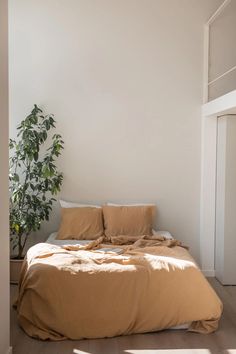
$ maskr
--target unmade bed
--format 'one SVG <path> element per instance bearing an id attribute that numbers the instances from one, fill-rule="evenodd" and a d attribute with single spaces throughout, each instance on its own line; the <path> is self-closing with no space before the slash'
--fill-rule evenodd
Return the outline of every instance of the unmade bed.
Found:
<path id="1" fill-rule="evenodd" d="M 19 323 L 28 335 L 45 340 L 55 340 L 110 337 L 115 336 L 156 331 L 189 323 L 188 330 L 200 333 L 211 333 L 217 329 L 222 310 L 222 303 L 203 275 L 188 251 L 168 234 L 154 233 L 153 236 L 127 237 L 122 236 L 113 238 L 109 244 L 102 236 L 96 240 L 79 241 L 75 240 L 56 240 L 56 234 L 51 235 L 46 243 L 42 243 L 34 246 L 29 250 L 25 259 L 21 276 L 17 307 Z M 122 249 L 120 254 L 116 249 Z"/>

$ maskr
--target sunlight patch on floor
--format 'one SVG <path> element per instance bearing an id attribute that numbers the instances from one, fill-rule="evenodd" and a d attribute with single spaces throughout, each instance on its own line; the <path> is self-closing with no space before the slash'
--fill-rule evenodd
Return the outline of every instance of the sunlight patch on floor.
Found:
<path id="1" fill-rule="evenodd" d="M 123 350 L 122 353 L 131 354 L 213 354 L 211 350 L 207 349 L 126 349 L 128 350 Z M 72 354 L 93 354 L 90 352 L 85 351 L 78 349 L 74 349 Z M 236 349 L 226 349 L 221 353 L 228 354 L 236 354 Z"/>
<path id="2" fill-rule="evenodd" d="M 123 351 L 123 352 L 129 354 L 212 354 L 212 352 L 210 350 L 206 349 L 158 349 L 128 349 Z M 92 354 L 78 349 L 74 349 L 73 352 L 75 354 Z M 236 354 L 236 350 L 231 351 L 229 350 L 227 354 Z"/>
<path id="3" fill-rule="evenodd" d="M 158 349 L 144 349 L 138 350 L 140 349 L 134 350 L 131 349 L 123 351 L 128 354 L 212 354 L 212 352 L 210 350 L 206 349 Z"/>

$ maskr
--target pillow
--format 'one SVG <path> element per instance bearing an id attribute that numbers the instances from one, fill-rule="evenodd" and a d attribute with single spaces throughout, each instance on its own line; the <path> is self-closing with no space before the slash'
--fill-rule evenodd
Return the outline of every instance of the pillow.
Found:
<path id="1" fill-rule="evenodd" d="M 102 212 L 102 208 L 90 207 L 79 207 L 75 208 L 62 208 L 62 218 L 60 228 L 56 239 L 64 240 L 63 239 L 91 240 L 96 239 L 104 234 Z"/>
<path id="2" fill-rule="evenodd" d="M 124 206 L 130 207 L 137 206 L 148 206 L 152 207 L 152 211 L 153 223 L 156 215 L 156 206 L 155 204 L 145 203 L 131 203 L 123 204 L 119 204 L 108 202 L 107 201 L 106 205 L 111 206 L 119 207 Z"/>
<path id="3" fill-rule="evenodd" d="M 108 202 L 107 201 L 106 205 L 119 207 L 122 206 L 132 207 L 133 206 L 150 206 L 155 207 L 155 204 L 145 203 L 134 203 L 120 204 Z"/>
<path id="4" fill-rule="evenodd" d="M 104 223 L 105 231 L 105 235 L 109 237 L 123 235 L 129 236 L 152 235 L 153 219 L 153 208 L 155 211 L 155 206 L 148 205 L 132 206 L 116 206 L 104 205 L 103 208 Z"/>
<path id="5" fill-rule="evenodd" d="M 84 204 L 72 202 L 68 202 L 63 200 L 59 200 L 60 206 L 63 208 L 71 208 L 82 207 L 86 207 L 101 208 L 101 206 L 95 205 Z"/>

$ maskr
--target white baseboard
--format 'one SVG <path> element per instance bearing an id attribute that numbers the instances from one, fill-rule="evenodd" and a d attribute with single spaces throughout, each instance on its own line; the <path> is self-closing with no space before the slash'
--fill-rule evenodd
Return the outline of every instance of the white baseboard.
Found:
<path id="1" fill-rule="evenodd" d="M 215 277 L 215 270 L 202 270 L 202 273 L 207 277 Z"/>

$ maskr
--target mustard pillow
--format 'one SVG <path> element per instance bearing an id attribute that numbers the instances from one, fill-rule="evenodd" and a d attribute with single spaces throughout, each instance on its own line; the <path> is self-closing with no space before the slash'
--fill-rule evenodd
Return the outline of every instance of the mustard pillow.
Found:
<path id="1" fill-rule="evenodd" d="M 75 208 L 62 208 L 62 216 L 60 228 L 56 239 L 65 240 L 65 239 L 90 240 L 96 239 L 103 235 L 104 231 L 103 227 L 102 208 L 86 207 L 79 207 Z"/>
<path id="2" fill-rule="evenodd" d="M 124 235 L 131 236 L 148 235 L 152 235 L 153 221 L 153 214 L 156 206 L 151 206 L 147 205 L 143 206 L 112 206 L 104 205 L 103 208 L 105 235 L 109 237 L 114 236 Z"/>

